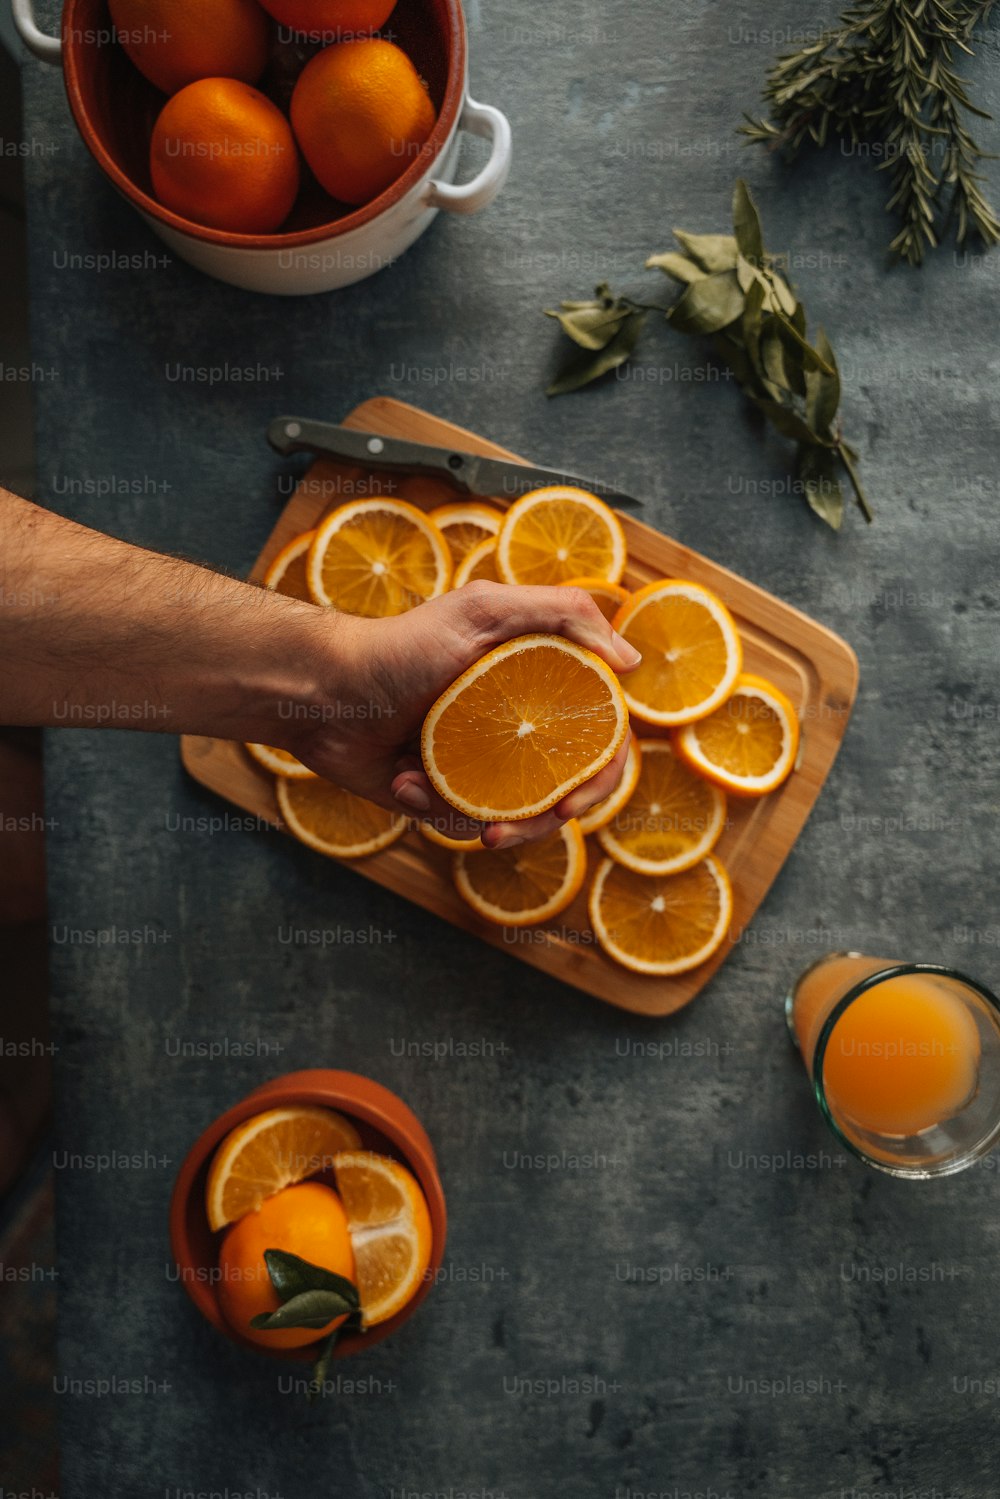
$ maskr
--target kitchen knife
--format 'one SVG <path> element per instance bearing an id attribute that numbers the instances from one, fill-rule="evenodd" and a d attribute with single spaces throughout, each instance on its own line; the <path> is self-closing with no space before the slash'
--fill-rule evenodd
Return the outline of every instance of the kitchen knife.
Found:
<path id="1" fill-rule="evenodd" d="M 279 417 L 270 423 L 266 434 L 271 447 L 284 456 L 304 451 L 381 469 L 444 479 L 462 493 L 511 499 L 535 489 L 555 485 L 578 487 L 596 494 L 612 506 L 625 509 L 643 505 L 641 500 L 611 485 L 558 470 L 504 460 L 353 430 L 339 425 L 293 417 Z"/>

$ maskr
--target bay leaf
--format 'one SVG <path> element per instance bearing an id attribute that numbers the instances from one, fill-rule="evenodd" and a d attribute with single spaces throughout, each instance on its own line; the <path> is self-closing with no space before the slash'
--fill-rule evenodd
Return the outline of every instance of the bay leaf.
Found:
<path id="1" fill-rule="evenodd" d="M 793 319 L 788 317 L 779 311 L 776 315 L 782 320 L 788 337 L 798 345 L 802 352 L 803 368 L 806 370 L 819 369 L 828 375 L 834 374 L 834 370 L 817 350 L 808 341 L 804 333 Z"/>
<path id="2" fill-rule="evenodd" d="M 806 420 L 790 407 L 773 399 L 763 398 L 751 394 L 750 397 L 771 423 L 780 433 L 801 443 L 825 448 L 831 445 L 824 441 L 811 429 Z"/>
<path id="3" fill-rule="evenodd" d="M 826 448 L 804 447 L 799 450 L 798 476 L 804 487 L 805 498 L 813 511 L 836 532 L 840 530 L 843 520 L 845 502 L 834 453 Z"/>
<path id="4" fill-rule="evenodd" d="M 804 365 L 803 343 L 805 338 L 806 320 L 805 311 L 801 303 L 796 303 L 793 311 L 788 319 L 799 337 L 794 339 L 789 332 L 785 320 L 780 318 L 776 320 L 777 330 L 785 346 L 785 368 L 789 386 L 796 395 L 804 398 L 807 393 L 806 375 Z"/>
<path id="5" fill-rule="evenodd" d="M 827 435 L 830 431 L 839 406 L 841 390 L 839 374 L 834 353 L 824 331 L 821 326 L 816 333 L 816 349 L 831 368 L 833 373 L 828 375 L 819 370 L 810 372 L 807 376 L 807 416 L 810 426 L 821 435 Z"/>
<path id="6" fill-rule="evenodd" d="M 564 333 L 582 348 L 590 350 L 601 350 L 613 339 L 630 313 L 629 306 L 621 307 L 615 304 L 608 308 L 599 303 L 566 311 L 546 311 L 546 315 L 555 318 L 560 324 Z"/>
<path id="7" fill-rule="evenodd" d="M 737 245 L 733 236 L 717 234 L 697 235 L 675 228 L 672 233 L 684 250 L 699 266 L 709 273 L 735 269 L 737 262 Z"/>
<path id="8" fill-rule="evenodd" d="M 714 336 L 713 345 L 718 358 L 729 368 L 736 379 L 744 389 L 753 388 L 756 378 L 756 373 L 741 341 L 729 332 L 720 332 Z"/>
<path id="9" fill-rule="evenodd" d="M 760 219 L 744 179 L 737 178 L 733 194 L 733 218 L 734 232 L 739 252 L 753 266 L 761 268 L 765 265 L 765 254 Z"/>
<path id="10" fill-rule="evenodd" d="M 645 263 L 646 268 L 655 268 L 659 269 L 676 281 L 688 284 L 704 278 L 708 273 L 690 258 L 673 251 L 669 251 L 648 258 Z"/>
<path id="11" fill-rule="evenodd" d="M 573 355 L 547 389 L 547 396 L 555 396 L 568 393 L 579 389 L 625 363 L 634 351 L 646 316 L 646 312 L 631 312 L 612 340 L 602 348 L 595 351 L 583 350 L 578 354 Z"/>
<path id="12" fill-rule="evenodd" d="M 756 277 L 751 283 L 746 295 L 740 328 L 742 340 L 754 371 L 759 378 L 766 379 L 759 348 L 762 325 L 763 308 L 765 295 L 762 283 Z"/>
<path id="13" fill-rule="evenodd" d="M 792 317 L 797 305 L 797 300 L 788 283 L 780 271 L 772 267 L 765 273 L 772 285 L 779 307 L 787 316 Z"/>
<path id="14" fill-rule="evenodd" d="M 768 380 L 774 389 L 789 394 L 793 394 L 785 364 L 785 346 L 779 331 L 780 325 L 774 317 L 768 317 L 764 323 L 760 343 L 760 354 L 762 366 Z"/>
<path id="15" fill-rule="evenodd" d="M 744 306 L 744 298 L 734 270 L 711 274 L 689 285 L 667 314 L 668 322 L 680 332 L 702 334 L 717 332 L 735 321 L 741 316 Z"/>
<path id="16" fill-rule="evenodd" d="M 741 289 L 746 293 L 755 280 L 759 279 L 761 273 L 740 254 L 737 259 L 736 270 Z"/>

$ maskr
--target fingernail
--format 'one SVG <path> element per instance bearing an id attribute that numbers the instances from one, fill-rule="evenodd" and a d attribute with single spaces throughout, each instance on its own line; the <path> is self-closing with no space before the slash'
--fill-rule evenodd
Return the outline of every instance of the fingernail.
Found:
<path id="1" fill-rule="evenodd" d="M 430 809 L 430 799 L 427 793 L 418 784 L 408 782 L 403 784 L 395 794 L 395 799 L 412 811 L 425 812 Z"/>
<path id="2" fill-rule="evenodd" d="M 642 654 L 618 633 L 613 631 L 613 642 L 626 667 L 635 667 L 642 661 Z"/>

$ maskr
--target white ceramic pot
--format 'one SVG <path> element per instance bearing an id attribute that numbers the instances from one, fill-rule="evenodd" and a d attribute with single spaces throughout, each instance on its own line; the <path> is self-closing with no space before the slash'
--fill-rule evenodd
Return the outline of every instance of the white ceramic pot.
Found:
<path id="1" fill-rule="evenodd" d="M 438 49 L 441 96 L 436 126 L 419 156 L 386 192 L 362 208 L 269 235 L 232 234 L 199 226 L 163 207 L 150 194 L 144 155 L 150 127 L 164 100 L 134 69 L 115 39 L 104 0 L 65 0 L 61 38 L 45 35 L 36 24 L 31 0 L 10 0 L 13 19 L 26 48 L 46 63 L 62 64 L 70 105 L 83 139 L 110 180 L 174 253 L 213 277 L 249 290 L 282 295 L 303 295 L 346 286 L 390 265 L 430 224 L 440 211 L 474 214 L 492 201 L 507 180 L 511 155 L 511 129 L 505 116 L 496 108 L 476 102 L 468 95 L 466 30 L 460 0 L 421 0 L 427 21 L 415 31 Z M 455 184 L 462 131 L 490 139 L 492 150 L 484 167 L 467 184 Z M 418 17 L 419 0 L 400 0 Z"/>

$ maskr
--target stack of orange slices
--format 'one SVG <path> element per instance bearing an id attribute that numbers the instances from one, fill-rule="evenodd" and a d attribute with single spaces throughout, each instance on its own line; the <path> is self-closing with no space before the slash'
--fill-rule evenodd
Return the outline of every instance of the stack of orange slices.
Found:
<path id="1" fill-rule="evenodd" d="M 453 879 L 460 896 L 484 921 L 508 927 L 550 922 L 577 902 L 587 878 L 587 840 L 592 837 L 598 857 L 586 904 L 574 913 L 610 957 L 638 974 L 667 976 L 688 972 L 718 952 L 732 923 L 733 899 L 729 878 L 714 849 L 727 827 L 727 796 L 759 797 L 781 785 L 794 766 L 798 745 L 798 720 L 789 699 L 773 684 L 743 672 L 743 645 L 737 625 L 723 601 L 698 581 L 655 579 L 631 592 L 621 581 L 628 564 L 624 530 L 616 515 L 595 496 L 566 487 L 528 494 L 510 507 L 497 530 L 465 554 L 453 581 L 458 588 L 476 577 L 577 587 L 587 592 L 621 636 L 642 652 L 642 664 L 620 684 L 633 731 L 620 783 L 608 796 L 545 840 L 487 852 L 473 837 L 460 843 L 425 830 L 433 841 L 453 851 Z M 435 703 L 425 721 L 421 750 L 427 775 L 445 801 L 472 819 L 512 822 L 552 807 L 606 763 L 622 744 L 620 715 L 602 700 L 597 682 L 579 667 L 579 649 L 554 637 L 535 637 L 498 648 L 469 670 Z"/>
<path id="2" fill-rule="evenodd" d="M 449 547 L 456 572 L 470 553 L 475 549 L 495 540 L 503 517 L 496 507 L 482 502 L 470 501 L 443 504 L 430 512 L 430 519 L 444 535 Z"/>
<path id="3" fill-rule="evenodd" d="M 438 482 L 414 479 L 401 486 L 402 498 L 359 499 L 331 511 L 315 530 L 294 539 L 273 559 L 265 583 L 321 605 L 368 616 L 395 614 L 480 578 L 516 585 L 560 585 L 583 589 L 643 661 L 621 681 L 592 653 L 556 635 L 523 636 L 496 648 L 461 675 L 434 704 L 425 719 L 420 748 L 428 779 L 467 827 L 419 825 L 428 859 L 449 853 L 457 893 L 486 923 L 514 927 L 549 922 L 572 907 L 608 956 L 637 973 L 665 976 L 683 973 L 705 962 L 724 943 L 733 915 L 732 889 L 716 848 L 727 827 L 727 797 L 758 798 L 779 788 L 796 766 L 800 728 L 794 706 L 776 685 L 744 670 L 744 642 L 726 603 L 701 583 L 683 578 L 654 579 L 630 588 L 626 527 L 603 501 L 582 489 L 559 485 L 525 494 L 506 510 L 484 502 L 446 500 Z M 407 821 L 319 780 L 284 751 L 247 747 L 276 775 L 279 805 L 288 829 L 312 847 L 342 859 L 376 854 L 407 832 Z M 608 764 L 628 741 L 622 778 L 610 795 L 542 841 L 486 851 L 477 833 L 482 823 L 515 823 L 555 808 Z M 585 901 L 589 841 L 597 862 Z"/>
<path id="4" fill-rule="evenodd" d="M 210 1230 L 224 1234 L 219 1246 L 218 1297 L 225 1318 L 243 1337 L 271 1349 L 305 1346 L 331 1333 L 343 1317 L 323 1327 L 262 1328 L 251 1320 L 276 1312 L 281 1304 L 264 1259 L 266 1249 L 280 1250 L 350 1280 L 357 1289 L 362 1328 L 370 1328 L 392 1317 L 410 1301 L 425 1281 L 432 1248 L 432 1227 L 426 1199 L 413 1173 L 395 1158 L 365 1150 L 353 1122 L 333 1109 L 309 1106 L 271 1108 L 239 1124 L 222 1140 L 211 1162 L 206 1185 L 205 1208 Z"/>

